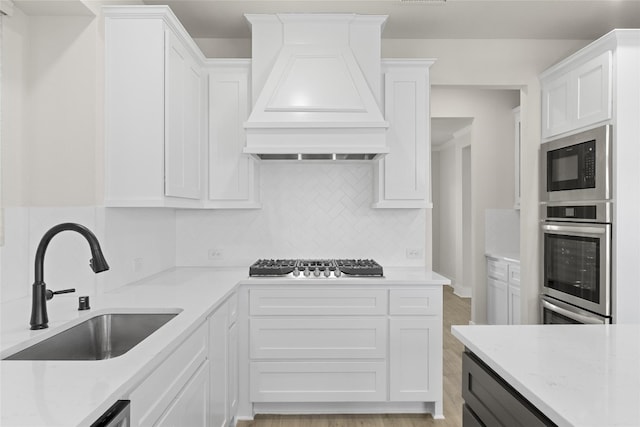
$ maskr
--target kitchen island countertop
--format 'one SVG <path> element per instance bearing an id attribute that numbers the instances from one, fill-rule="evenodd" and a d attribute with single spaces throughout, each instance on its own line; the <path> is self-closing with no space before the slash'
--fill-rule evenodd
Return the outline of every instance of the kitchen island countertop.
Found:
<path id="1" fill-rule="evenodd" d="M 5 357 L 88 318 L 107 312 L 146 312 L 174 310 L 181 313 L 124 355 L 109 360 L 95 361 L 0 361 L 1 394 L 0 407 L 0 425 L 15 427 L 61 427 L 90 425 L 117 400 L 124 398 L 173 352 L 240 285 L 247 284 L 259 285 L 266 284 L 301 283 L 297 279 L 279 278 L 248 278 L 248 268 L 173 268 L 150 278 L 91 297 L 91 311 L 78 311 L 77 295 L 60 295 L 48 302 L 49 330 L 29 331 L 30 297 L 1 304 L 0 357 Z M 407 286 L 424 284 L 437 285 L 449 284 L 449 280 L 423 268 L 385 268 L 385 277 L 375 278 L 301 279 L 316 285 L 377 284 Z"/>
<path id="2" fill-rule="evenodd" d="M 463 344 L 550 419 L 560 427 L 596 426 L 600 427 L 617 426 L 640 426 L 640 325 L 528 325 L 490 326 L 452 326 L 452 332 Z"/>

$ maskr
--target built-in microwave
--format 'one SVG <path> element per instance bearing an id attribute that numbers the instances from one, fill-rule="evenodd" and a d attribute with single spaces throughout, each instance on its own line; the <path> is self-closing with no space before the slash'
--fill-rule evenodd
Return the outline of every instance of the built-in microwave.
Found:
<path id="1" fill-rule="evenodd" d="M 612 196 L 612 168 L 611 143 L 612 129 L 611 125 L 605 125 L 600 127 L 543 143 L 541 147 L 541 202 L 582 201 L 590 200 L 597 201 L 609 200 Z"/>

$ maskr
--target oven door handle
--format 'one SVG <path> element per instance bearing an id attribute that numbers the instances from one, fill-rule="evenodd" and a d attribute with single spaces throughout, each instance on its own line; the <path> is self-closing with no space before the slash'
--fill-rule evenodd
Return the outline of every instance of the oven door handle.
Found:
<path id="1" fill-rule="evenodd" d="M 551 303 L 546 300 L 542 299 L 541 302 L 543 307 L 551 310 L 567 317 L 574 320 L 584 324 L 604 324 L 601 320 L 586 316 L 570 311 Z"/>
<path id="2" fill-rule="evenodd" d="M 590 235 L 599 234 L 606 234 L 606 228 L 592 227 L 586 226 L 582 226 L 570 225 L 572 226 L 557 225 L 543 224 L 541 229 L 545 231 L 566 233 L 571 233 L 592 234 Z"/>

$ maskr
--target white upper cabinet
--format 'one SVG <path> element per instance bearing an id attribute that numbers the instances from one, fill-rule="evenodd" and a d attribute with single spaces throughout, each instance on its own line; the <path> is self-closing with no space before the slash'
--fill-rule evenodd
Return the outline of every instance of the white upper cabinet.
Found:
<path id="1" fill-rule="evenodd" d="M 207 60 L 209 84 L 209 174 L 207 207 L 220 208 L 260 208 L 258 164 L 254 158 L 243 152 L 246 142 L 246 134 L 243 124 L 247 119 L 250 107 L 250 60 Z"/>
<path id="2" fill-rule="evenodd" d="M 203 86 L 201 74 L 201 54 L 168 7 L 135 6 L 131 7 L 105 7 L 105 206 L 196 206 L 200 203 L 202 174 L 201 170 L 203 127 Z"/>
<path id="3" fill-rule="evenodd" d="M 387 142 L 390 152 L 378 162 L 375 169 L 374 196 L 373 208 L 424 208 L 431 207 L 430 190 L 430 121 L 429 98 L 429 68 L 432 64 L 433 60 L 383 60 L 382 67 L 384 78 L 384 107 L 385 117 L 389 124 L 387 135 Z"/>
<path id="4" fill-rule="evenodd" d="M 607 50 L 590 59 L 583 57 L 541 78 L 542 94 L 542 137 L 546 138 L 575 130 L 610 119 L 612 115 L 612 52 Z"/>

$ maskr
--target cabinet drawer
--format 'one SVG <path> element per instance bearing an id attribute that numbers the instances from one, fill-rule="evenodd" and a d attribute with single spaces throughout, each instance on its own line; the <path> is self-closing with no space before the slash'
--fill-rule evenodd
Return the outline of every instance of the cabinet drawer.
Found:
<path id="1" fill-rule="evenodd" d="M 206 324 L 198 329 L 184 342 L 137 388 L 130 394 L 132 425 L 143 426 L 149 426 L 153 425 L 206 358 L 207 354 L 207 329 Z"/>
<path id="2" fill-rule="evenodd" d="M 250 318 L 250 358 L 255 359 L 303 359 L 336 358 L 346 359 L 351 358 L 386 358 L 387 322 L 386 317 L 344 317 L 320 318 L 302 317 L 270 318 Z"/>
<path id="3" fill-rule="evenodd" d="M 462 396 L 465 402 L 485 426 L 520 426 L 524 427 L 551 426 L 555 425 L 528 401 L 500 377 L 470 353 L 464 352 L 462 359 Z"/>
<path id="4" fill-rule="evenodd" d="M 520 285 L 520 267 L 521 266 L 513 264 L 509 265 L 509 284 L 512 285 L 519 287 Z"/>
<path id="5" fill-rule="evenodd" d="M 250 369 L 250 397 L 252 402 L 346 402 L 369 401 L 385 401 L 387 392 L 386 362 L 324 362 L 252 362 Z"/>
<path id="6" fill-rule="evenodd" d="M 390 292 L 390 315 L 439 315 L 442 311 L 442 287 L 428 289 L 404 289 L 400 290 L 392 289 Z"/>
<path id="7" fill-rule="evenodd" d="M 385 315 L 387 310 L 387 291 L 383 289 L 350 289 L 313 288 L 309 289 L 250 289 L 249 294 L 251 315 L 344 315 Z"/>
<path id="8" fill-rule="evenodd" d="M 496 279 L 506 282 L 507 281 L 508 263 L 491 259 L 487 259 L 487 275 Z"/>

